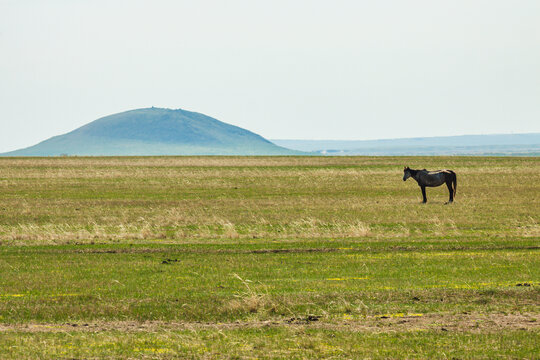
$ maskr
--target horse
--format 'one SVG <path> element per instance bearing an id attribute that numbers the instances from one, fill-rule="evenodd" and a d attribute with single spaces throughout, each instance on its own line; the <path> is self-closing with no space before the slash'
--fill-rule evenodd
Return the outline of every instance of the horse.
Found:
<path id="1" fill-rule="evenodd" d="M 425 187 L 436 187 L 446 183 L 449 191 L 449 199 L 448 203 L 452 203 L 456 194 L 457 186 L 457 180 L 455 172 L 451 170 L 443 170 L 429 171 L 425 169 L 419 170 L 410 169 L 409 167 L 404 167 L 404 172 L 403 181 L 406 181 L 410 177 L 417 181 L 418 184 L 421 188 L 423 199 L 423 203 L 427 202 L 426 192 Z"/>

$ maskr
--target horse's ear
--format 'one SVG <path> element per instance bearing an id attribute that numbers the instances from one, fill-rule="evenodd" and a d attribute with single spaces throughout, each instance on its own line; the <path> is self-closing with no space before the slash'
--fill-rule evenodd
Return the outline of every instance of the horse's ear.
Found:
<path id="1" fill-rule="evenodd" d="M 403 169 L 406 170 L 407 168 L 405 165 Z"/>

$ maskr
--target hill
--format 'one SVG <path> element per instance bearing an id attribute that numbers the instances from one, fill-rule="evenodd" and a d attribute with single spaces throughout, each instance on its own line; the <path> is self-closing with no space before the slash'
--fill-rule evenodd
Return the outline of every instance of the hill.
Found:
<path id="1" fill-rule="evenodd" d="M 275 144 L 292 149 L 330 155 L 455 155 L 491 155 L 520 156 L 540 156 L 540 133 L 530 133 L 528 134 L 469 135 L 458 136 L 411 138 L 355 141 L 337 140 L 272 140 Z"/>
<path id="2" fill-rule="evenodd" d="M 222 122 L 206 115 L 180 109 L 146 108 L 123 112 L 98 119 L 66 134 L 53 137 L 33 146 L 2 154 L 2 156 L 55 156 L 66 155 L 89 156 L 156 155 L 285 155 L 302 154 L 298 151 L 293 151 L 276 145 L 262 137 L 245 129 Z"/>

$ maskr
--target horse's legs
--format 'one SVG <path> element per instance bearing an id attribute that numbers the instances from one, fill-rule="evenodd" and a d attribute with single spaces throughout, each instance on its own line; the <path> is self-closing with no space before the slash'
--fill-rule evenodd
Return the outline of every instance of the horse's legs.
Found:
<path id="1" fill-rule="evenodd" d="M 448 188 L 450 196 L 449 199 L 449 203 L 452 203 L 453 201 L 453 194 L 452 183 L 451 181 L 447 181 L 446 184 Z"/>
<path id="2" fill-rule="evenodd" d="M 421 188 L 423 199 L 423 203 L 426 203 L 427 201 L 425 186 L 421 186 Z"/>

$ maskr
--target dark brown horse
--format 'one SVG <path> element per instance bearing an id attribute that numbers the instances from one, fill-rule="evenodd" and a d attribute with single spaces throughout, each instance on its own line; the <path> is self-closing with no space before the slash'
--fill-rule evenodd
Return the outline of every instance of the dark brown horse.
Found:
<path id="1" fill-rule="evenodd" d="M 427 202 L 425 187 L 436 187 L 446 183 L 450 194 L 449 203 L 452 203 L 457 189 L 457 180 L 455 172 L 451 170 L 443 170 L 429 171 L 425 169 L 421 170 L 415 170 L 408 167 L 404 167 L 404 172 L 403 181 L 406 181 L 410 177 L 417 181 L 418 184 L 421 188 L 423 199 L 423 203 Z"/>

